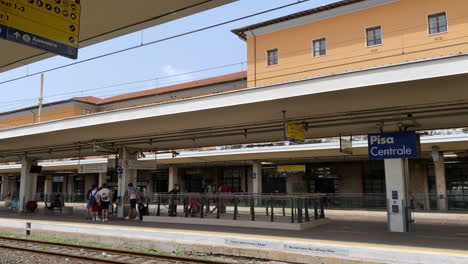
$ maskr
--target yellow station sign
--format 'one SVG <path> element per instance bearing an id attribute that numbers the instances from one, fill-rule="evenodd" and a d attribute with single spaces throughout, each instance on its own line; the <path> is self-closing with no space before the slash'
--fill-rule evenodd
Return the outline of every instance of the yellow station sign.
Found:
<path id="1" fill-rule="evenodd" d="M 284 133 L 285 135 L 285 140 L 296 142 L 304 142 L 305 138 L 305 129 L 303 125 L 296 124 L 290 123 L 285 123 Z"/>
<path id="2" fill-rule="evenodd" d="M 78 50 L 80 26 L 80 21 L 81 7 L 80 0 L 0 0 L 0 37 L 9 40 L 48 51 L 71 58 L 76 59 L 78 54 Z"/>
<path id="3" fill-rule="evenodd" d="M 277 167 L 277 171 L 280 173 L 285 173 L 290 172 L 294 173 L 305 172 L 306 170 L 306 166 L 304 165 L 281 165 Z"/>

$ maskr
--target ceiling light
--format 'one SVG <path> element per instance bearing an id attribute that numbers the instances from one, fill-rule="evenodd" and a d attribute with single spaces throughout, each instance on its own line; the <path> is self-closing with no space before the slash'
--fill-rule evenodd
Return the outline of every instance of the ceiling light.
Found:
<path id="1" fill-rule="evenodd" d="M 442 156 L 444 156 L 444 158 L 456 158 L 459 156 L 457 154 L 453 153 L 446 153 Z"/>

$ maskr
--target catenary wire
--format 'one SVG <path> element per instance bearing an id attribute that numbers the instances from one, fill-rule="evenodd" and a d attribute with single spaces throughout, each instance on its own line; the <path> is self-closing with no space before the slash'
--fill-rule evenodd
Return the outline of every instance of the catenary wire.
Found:
<path id="1" fill-rule="evenodd" d="M 45 97 L 43 98 L 49 98 L 71 94 L 82 93 L 85 91 L 91 91 L 113 87 L 123 86 L 125 85 L 137 83 L 153 81 L 171 77 L 180 76 L 207 71 L 238 65 L 241 65 L 248 62 L 239 62 L 241 63 L 236 63 L 205 69 L 184 73 L 143 80 L 118 84 L 97 88 L 90 89 L 67 93 L 58 94 Z M 316 62 L 312 64 L 300 65 L 295 67 L 289 68 L 283 68 L 276 70 L 265 72 L 256 73 L 258 75 L 267 74 L 271 73 L 275 71 L 284 71 L 289 70 L 295 68 L 302 67 L 310 65 L 318 65 L 322 63 L 329 63 L 332 61 L 328 60 L 325 62 Z M 258 80 L 257 81 L 285 76 L 290 75 L 319 70 L 320 69 L 311 69 L 298 72 L 290 73 L 278 76 L 263 78 L 255 78 L 252 81 Z M 395 50 L 399 50 L 407 48 L 416 47 L 414 46 L 402 46 L 404 47 L 397 48 L 393 50 L 386 50 L 379 52 L 371 54 L 364 54 L 358 56 L 366 56 L 375 55 L 381 53 L 391 52 Z M 416 28 L 422 25 L 417 25 L 415 26 L 411 26 L 404 29 L 400 29 L 392 31 L 389 33 Z M 22 102 L 32 100 L 37 100 L 37 98 L 33 98 L 29 99 L 16 100 Z M 342 43 L 351 41 L 350 39 L 345 41 L 333 43 L 335 45 Z M 342 60 L 350 59 L 351 57 L 336 59 L 335 61 Z M 462 16 L 460 17 L 452 18 L 452 20 L 462 18 L 467 16 Z M 454 38 L 450 39 L 445 39 L 444 41 L 454 40 Z M 104 91 L 107 93 L 110 93 L 111 91 Z M 424 43 L 422 45 L 426 45 L 429 43 Z M 337 57 L 337 53 L 333 55 Z M 359 63 L 358 61 L 353 63 Z M 293 51 L 296 52 L 301 52 L 299 51 Z M 256 59 L 261 60 L 262 58 Z M 459 38 L 466 37 L 464 36 Z M 281 64 L 284 65 L 284 63 Z"/>
<path id="2" fill-rule="evenodd" d="M 276 11 L 296 5 L 311 1 L 312 0 L 303 0 L 300 1 L 284 5 L 245 16 L 226 21 L 212 25 L 189 31 L 164 38 L 140 44 L 130 47 L 123 49 L 100 55 L 96 56 L 76 62 L 60 66 L 37 72 L 27 75 L 19 77 L 13 78 L 0 82 L 0 85 L 8 83 L 26 78 L 53 71 L 95 60 L 106 57 L 118 54 L 143 47 L 163 42 L 174 39 L 193 34 L 215 28 L 243 20 L 257 16 Z"/>

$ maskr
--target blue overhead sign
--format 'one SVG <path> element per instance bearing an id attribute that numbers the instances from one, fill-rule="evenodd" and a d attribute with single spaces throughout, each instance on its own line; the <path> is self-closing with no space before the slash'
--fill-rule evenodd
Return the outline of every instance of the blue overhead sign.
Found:
<path id="1" fill-rule="evenodd" d="M 416 133 L 412 131 L 407 132 L 384 133 L 378 134 L 368 134 L 368 152 L 369 158 L 374 160 L 379 159 L 389 159 L 410 158 L 414 158 L 418 156 L 418 142 Z"/>
<path id="2" fill-rule="evenodd" d="M 0 24 L 0 38 L 5 38 L 6 36 L 7 31 L 7 27 L 4 26 Z"/>

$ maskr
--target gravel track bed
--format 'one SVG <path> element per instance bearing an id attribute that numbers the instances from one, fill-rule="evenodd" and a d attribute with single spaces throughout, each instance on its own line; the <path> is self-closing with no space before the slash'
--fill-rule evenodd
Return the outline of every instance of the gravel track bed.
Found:
<path id="1" fill-rule="evenodd" d="M 96 262 L 83 261 L 70 258 L 58 257 L 21 251 L 17 250 L 12 250 L 8 249 L 0 248 L 0 263 L 3 264 L 91 264 Z"/>

